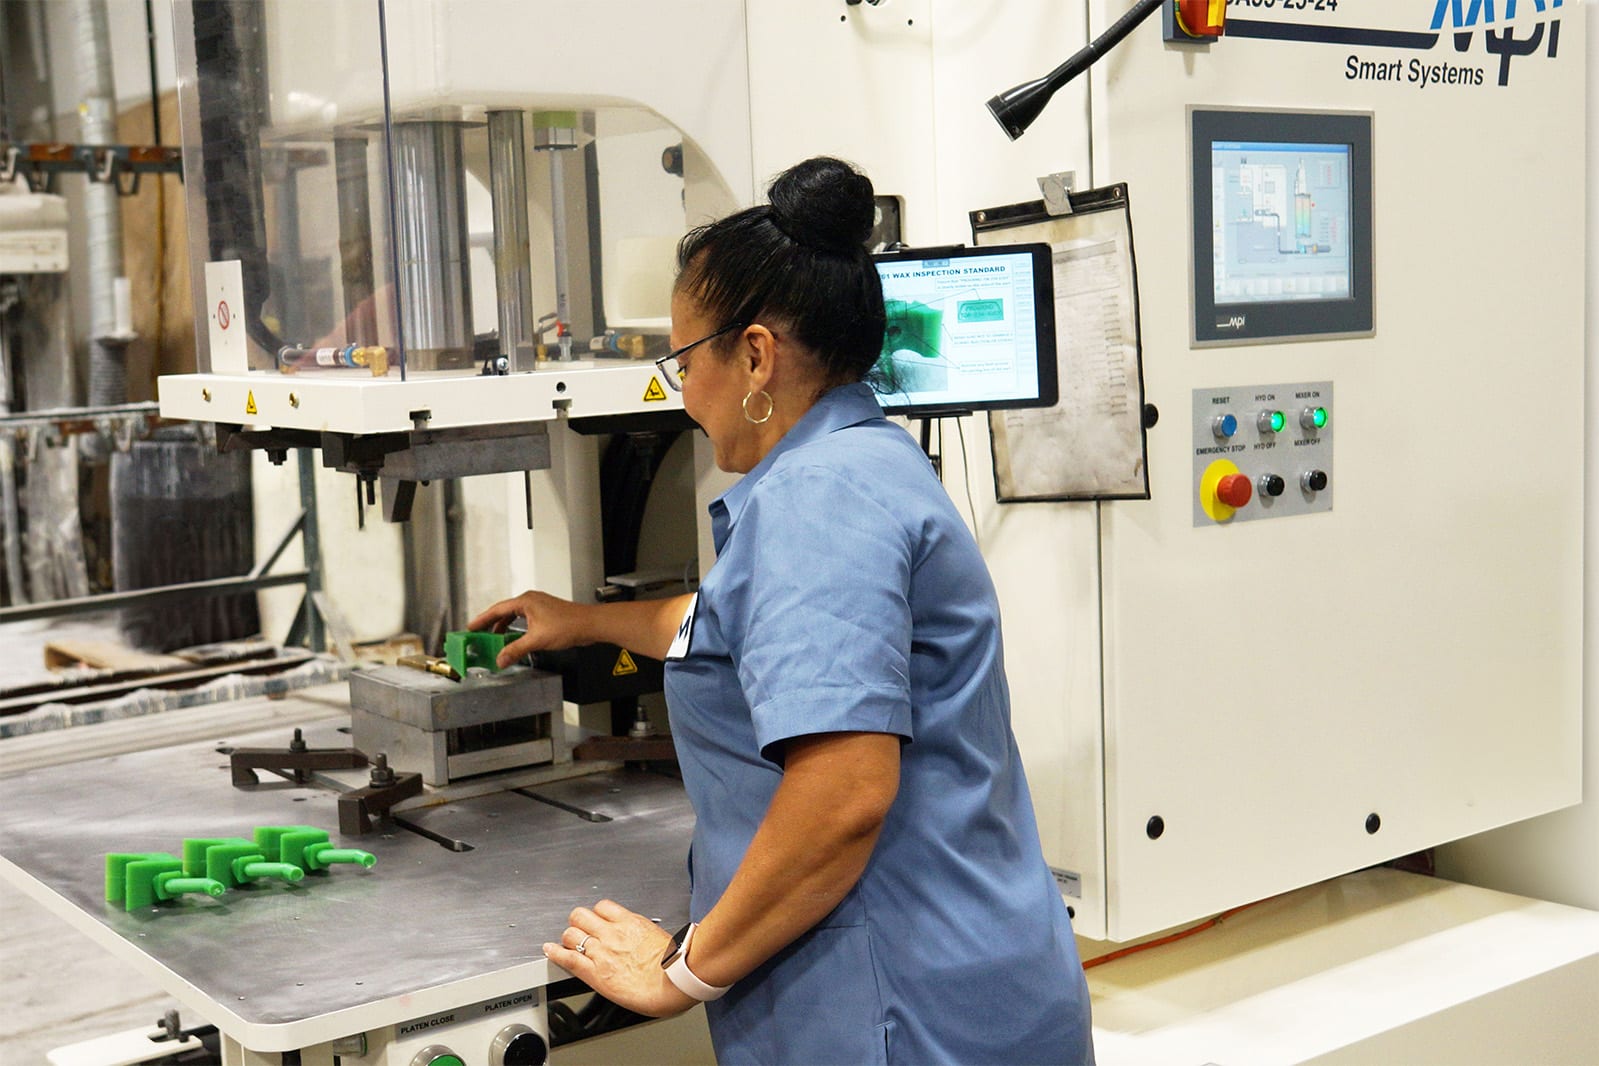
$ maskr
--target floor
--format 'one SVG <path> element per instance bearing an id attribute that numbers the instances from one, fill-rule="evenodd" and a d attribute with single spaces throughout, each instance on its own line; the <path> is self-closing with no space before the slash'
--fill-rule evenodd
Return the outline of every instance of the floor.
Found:
<path id="1" fill-rule="evenodd" d="M 55 1047 L 115 1032 L 155 1023 L 177 1003 L 142 978 L 122 970 L 110 956 L 18 890 L 0 882 L 0 1002 L 7 1004 L 0 1016 L 0 1062 L 10 1066 L 44 1064 L 47 1052 Z"/>

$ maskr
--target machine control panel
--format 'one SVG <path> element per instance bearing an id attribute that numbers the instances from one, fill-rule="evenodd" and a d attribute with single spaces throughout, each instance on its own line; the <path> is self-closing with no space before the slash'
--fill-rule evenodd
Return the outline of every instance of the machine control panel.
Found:
<path id="1" fill-rule="evenodd" d="M 532 990 L 415 1019 L 395 1027 L 388 1045 L 372 1048 L 367 1057 L 342 1060 L 348 1063 L 363 1064 L 371 1062 L 376 1066 L 507 1066 L 545 1066 L 549 1060 L 549 1046 L 545 1029 L 542 990 Z"/>
<path id="2" fill-rule="evenodd" d="M 1333 386 L 1331 381 L 1198 389 L 1193 392 L 1192 440 L 1193 444 L 1194 526 L 1199 527 L 1330 511 L 1333 506 Z"/>

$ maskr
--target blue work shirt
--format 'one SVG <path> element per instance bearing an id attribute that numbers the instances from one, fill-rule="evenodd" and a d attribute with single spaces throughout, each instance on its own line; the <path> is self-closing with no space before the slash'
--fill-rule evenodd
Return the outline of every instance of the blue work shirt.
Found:
<path id="1" fill-rule="evenodd" d="M 748 475 L 710 506 L 718 558 L 699 590 L 686 655 L 666 663 L 665 688 L 683 778 L 698 819 L 691 851 L 692 915 L 701 919 L 727 890 L 781 779 L 784 742 L 792 737 L 842 731 L 883 732 L 902 737 L 900 787 L 859 883 L 823 921 L 706 1007 L 719 1063 L 1060 1063 L 1092 1061 L 1087 991 L 1062 898 L 1044 859 L 1009 716 L 996 595 L 978 548 L 921 451 L 905 431 L 884 419 L 868 385 L 854 384 L 829 391 Z"/>

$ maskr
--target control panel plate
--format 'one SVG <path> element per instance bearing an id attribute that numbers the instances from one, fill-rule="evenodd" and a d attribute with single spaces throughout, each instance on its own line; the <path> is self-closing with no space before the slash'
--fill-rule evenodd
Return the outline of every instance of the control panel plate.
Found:
<path id="1" fill-rule="evenodd" d="M 1195 389 L 1192 395 L 1193 489 L 1193 525 L 1201 527 L 1331 511 L 1334 503 L 1333 434 L 1336 418 L 1331 381 Z M 1239 476 L 1248 480 L 1247 502 L 1234 506 L 1243 494 L 1237 485 L 1218 490 L 1224 479 Z M 1233 502 L 1218 499 L 1219 491 Z"/>

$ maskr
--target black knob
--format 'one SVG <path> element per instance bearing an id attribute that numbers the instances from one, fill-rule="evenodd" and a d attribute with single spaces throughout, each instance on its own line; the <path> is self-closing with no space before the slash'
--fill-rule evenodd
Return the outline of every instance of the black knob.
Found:
<path id="1" fill-rule="evenodd" d="M 508 1043 L 500 1060 L 503 1066 L 544 1066 L 549 1057 L 549 1050 L 545 1041 L 538 1033 L 526 1032 L 513 1037 Z"/>
<path id="2" fill-rule="evenodd" d="M 1325 489 L 1328 483 L 1328 476 L 1324 471 L 1318 470 L 1304 472 L 1301 478 L 1302 487 L 1309 492 L 1319 492 Z"/>
<path id="3" fill-rule="evenodd" d="M 1152 840 L 1158 839 L 1163 835 L 1165 827 L 1163 817 L 1156 815 L 1150 818 L 1146 824 L 1146 834 Z"/>
<path id="4" fill-rule="evenodd" d="M 1274 474 L 1261 475 L 1259 482 L 1259 490 L 1262 495 L 1272 497 L 1281 496 L 1285 490 L 1285 481 L 1281 476 Z"/>
<path id="5" fill-rule="evenodd" d="M 661 163 L 664 171 L 673 176 L 682 177 L 684 172 L 683 146 L 680 144 L 670 146 L 663 150 L 661 158 Z"/>
<path id="6" fill-rule="evenodd" d="M 1365 823 L 1365 828 L 1368 834 L 1375 834 L 1380 830 L 1381 824 L 1381 819 L 1378 813 L 1373 812 L 1367 816 Z"/>

